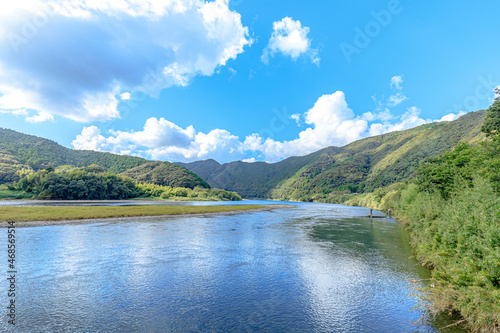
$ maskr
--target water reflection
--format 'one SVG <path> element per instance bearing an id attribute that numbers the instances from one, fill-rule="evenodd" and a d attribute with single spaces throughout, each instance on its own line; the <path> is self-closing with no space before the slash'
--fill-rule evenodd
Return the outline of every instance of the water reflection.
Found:
<path id="1" fill-rule="evenodd" d="M 407 235 L 400 225 L 389 219 L 375 220 L 354 218 L 368 214 L 366 209 L 322 204 L 297 204 L 294 208 L 238 215 L 141 220 L 78 225 L 65 225 L 18 229 L 19 294 L 19 332 L 90 331 L 129 332 L 202 331 L 225 332 L 230 331 L 395 332 L 437 332 L 432 323 L 413 325 L 422 315 L 417 311 L 410 311 L 417 303 L 409 294 L 413 291 L 411 281 L 425 274 L 410 257 Z M 3 321 L 0 327 L 6 331 L 7 323 Z M 0 246 L 4 246 L 5 238 L 0 237 Z"/>

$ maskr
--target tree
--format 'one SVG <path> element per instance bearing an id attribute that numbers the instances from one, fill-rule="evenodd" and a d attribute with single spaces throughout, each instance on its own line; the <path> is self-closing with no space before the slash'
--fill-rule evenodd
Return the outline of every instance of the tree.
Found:
<path id="1" fill-rule="evenodd" d="M 495 101 L 490 107 L 487 114 L 484 122 L 481 129 L 486 135 L 487 137 L 494 136 L 498 136 L 500 133 L 500 86 L 495 89 L 495 94 L 496 96 Z"/>

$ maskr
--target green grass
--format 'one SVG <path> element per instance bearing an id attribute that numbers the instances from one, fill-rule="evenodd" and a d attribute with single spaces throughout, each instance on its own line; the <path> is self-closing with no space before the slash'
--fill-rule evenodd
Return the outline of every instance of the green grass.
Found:
<path id="1" fill-rule="evenodd" d="M 0 208 L 0 219 L 3 221 L 47 221 L 70 220 L 121 217 L 148 216 L 173 215 L 196 214 L 212 213 L 235 212 L 242 212 L 254 209 L 261 209 L 267 207 L 263 205 L 239 205 L 237 206 L 127 206 L 123 207 L 97 206 L 91 206 L 77 207 L 73 206 L 65 207 L 4 207 Z"/>
<path id="2" fill-rule="evenodd" d="M 465 325 L 474 332 L 498 332 L 500 327 L 500 195 L 495 190 L 491 181 L 477 176 L 470 184 L 463 180 L 456 180 L 454 188 L 445 200 L 438 191 L 431 192 L 419 191 L 418 185 L 401 183 L 378 189 L 372 193 L 359 194 L 344 203 L 351 205 L 370 207 L 385 211 L 391 208 L 395 217 L 407 224 L 411 236 L 411 243 L 415 250 L 415 256 L 423 265 L 431 269 L 431 280 L 421 291 L 422 306 L 427 316 L 439 313 L 460 314 L 465 321 Z"/>
<path id="3" fill-rule="evenodd" d="M 33 195 L 29 193 L 27 193 L 23 191 L 12 191 L 8 189 L 5 187 L 0 187 L 0 199 L 29 199 L 33 197 Z"/>

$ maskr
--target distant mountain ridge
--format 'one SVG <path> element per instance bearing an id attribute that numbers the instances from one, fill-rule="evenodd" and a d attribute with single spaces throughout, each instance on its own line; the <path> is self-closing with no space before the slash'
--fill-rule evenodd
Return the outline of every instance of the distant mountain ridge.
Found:
<path id="1" fill-rule="evenodd" d="M 133 170 L 129 175 L 134 179 L 146 181 L 147 177 L 141 178 L 141 171 L 149 172 L 151 182 L 157 181 L 157 185 L 167 184 L 174 187 L 184 187 L 193 188 L 197 186 L 210 187 L 205 181 L 191 171 L 168 162 L 152 162 L 143 158 L 95 151 L 75 150 L 64 147 L 53 141 L 35 136 L 21 133 L 13 130 L 0 128 L 0 184 L 16 181 L 20 178 L 16 172 L 23 169 L 39 170 L 50 166 L 55 167 L 65 165 L 70 165 L 78 167 L 84 167 L 95 164 L 105 168 L 109 171 L 118 174 L 141 166 L 150 163 L 154 163 L 154 170 L 145 168 Z"/>
<path id="2" fill-rule="evenodd" d="M 239 193 L 243 198 L 264 198 L 285 200 L 320 201 L 328 201 L 329 197 L 339 192 L 365 192 L 394 183 L 411 179 L 418 166 L 429 158 L 451 149 L 460 141 L 471 143 L 478 142 L 485 138 L 480 129 L 486 115 L 486 110 L 469 113 L 454 121 L 429 124 L 406 130 L 363 139 L 341 147 L 329 147 L 305 156 L 291 157 L 279 162 L 270 164 L 264 162 L 248 163 L 239 161 L 223 164 L 210 160 L 182 163 L 154 162 L 138 157 L 119 155 L 104 152 L 73 150 L 62 146 L 53 141 L 0 128 L 0 184 L 15 181 L 19 178 L 16 172 L 24 168 L 37 170 L 52 166 L 70 165 L 81 167 L 97 164 L 115 173 L 121 173 L 139 181 L 151 182 L 161 185 L 167 184 L 171 186 L 182 187 L 210 186 Z"/>
<path id="3" fill-rule="evenodd" d="M 221 164 L 213 160 L 199 161 L 188 163 L 176 163 L 196 173 L 214 187 L 237 192 L 244 198 L 265 198 L 285 200 L 328 201 L 328 197 L 342 191 L 358 192 L 371 191 L 379 187 L 410 179 L 420 164 L 429 158 L 451 149 L 460 141 L 475 143 L 485 138 L 481 128 L 487 111 L 470 112 L 454 121 L 429 124 L 402 131 L 366 138 L 341 147 L 329 147 L 305 156 L 293 157 L 272 164 L 261 162 L 254 163 L 236 162 Z"/>

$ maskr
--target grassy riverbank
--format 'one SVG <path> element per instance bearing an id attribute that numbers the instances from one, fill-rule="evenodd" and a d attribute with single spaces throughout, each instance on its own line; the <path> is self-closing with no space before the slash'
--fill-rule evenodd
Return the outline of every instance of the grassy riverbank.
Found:
<path id="1" fill-rule="evenodd" d="M 476 146 L 461 144 L 451 151 L 421 166 L 414 181 L 408 184 L 398 183 L 368 193 L 338 197 L 344 204 L 369 207 L 385 211 L 391 209 L 396 217 L 407 224 L 418 260 L 431 270 L 432 279 L 424 290 L 423 295 L 425 303 L 429 305 L 432 312 L 459 313 L 469 328 L 476 332 L 498 332 L 500 328 L 500 136 L 484 142 Z"/>
<path id="2" fill-rule="evenodd" d="M 155 216 L 170 215 L 202 214 L 213 213 L 242 212 L 267 208 L 263 205 L 238 205 L 236 206 L 124 206 L 119 207 L 113 206 L 89 206 L 77 207 L 73 206 L 61 207 L 4 207 L 0 208 L 0 219 L 3 221 L 51 221 L 70 220 L 95 219 L 121 217 Z"/>
<path id="3" fill-rule="evenodd" d="M 408 225 L 411 237 L 411 244 L 415 248 L 417 259 L 425 266 L 431 269 L 432 278 L 422 292 L 423 301 L 430 313 L 460 313 L 465 324 L 474 332 L 498 332 L 500 323 L 500 198 L 489 181 L 478 178 L 473 181 L 473 187 L 458 182 L 448 198 L 444 199 L 439 193 L 421 192 L 415 184 L 396 184 L 369 194 L 360 195 L 347 201 L 346 204 L 371 207 L 385 211 L 391 208 L 396 218 Z"/>

